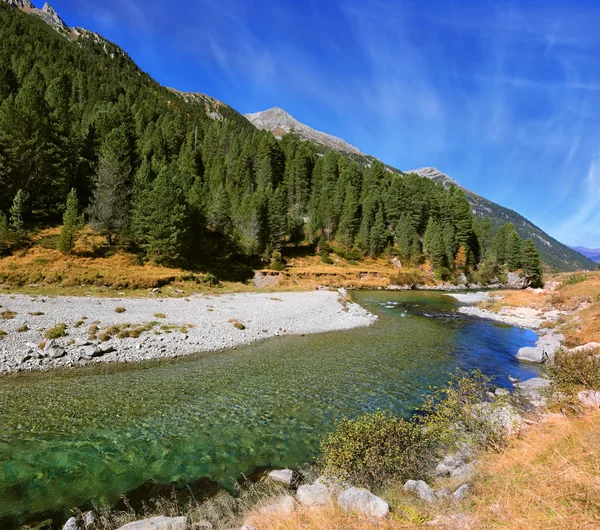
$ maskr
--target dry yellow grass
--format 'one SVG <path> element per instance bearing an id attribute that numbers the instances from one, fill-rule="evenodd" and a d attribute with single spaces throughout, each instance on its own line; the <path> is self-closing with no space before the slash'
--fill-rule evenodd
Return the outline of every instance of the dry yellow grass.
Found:
<path id="1" fill-rule="evenodd" d="M 521 439 L 515 440 L 506 451 L 483 458 L 480 464 L 482 475 L 475 485 L 474 493 L 469 508 L 478 528 L 577 529 L 600 528 L 600 432 L 600 412 L 597 411 L 577 418 L 553 418 L 544 425 L 533 428 Z"/>

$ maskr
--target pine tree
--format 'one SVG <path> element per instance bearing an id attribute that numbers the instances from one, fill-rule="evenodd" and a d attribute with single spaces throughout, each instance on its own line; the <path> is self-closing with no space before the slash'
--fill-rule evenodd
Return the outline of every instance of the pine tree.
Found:
<path id="1" fill-rule="evenodd" d="M 124 131 L 121 127 L 110 132 L 102 146 L 101 155 L 98 166 L 97 181 L 93 195 L 93 199 L 88 211 L 91 225 L 102 234 L 106 236 L 109 245 L 113 245 L 116 237 L 127 227 L 129 221 L 130 197 L 129 181 L 131 169 L 128 158 L 128 150 Z"/>
<path id="2" fill-rule="evenodd" d="M 510 270 L 513 271 L 517 269 L 521 266 L 522 260 L 522 240 L 513 227 L 512 231 L 510 231 L 507 240 L 507 248 L 506 252 L 508 257 L 508 265 Z"/>
<path id="3" fill-rule="evenodd" d="M 431 233 L 429 247 L 427 253 L 432 266 L 433 270 L 437 272 L 446 267 L 446 251 L 444 243 L 442 230 L 439 224 L 435 220 L 430 232 Z"/>
<path id="4" fill-rule="evenodd" d="M 287 201 L 283 190 L 283 186 L 279 186 L 269 202 L 269 238 L 271 250 L 276 251 L 280 251 L 285 239 L 287 228 Z"/>
<path id="5" fill-rule="evenodd" d="M 84 218 L 80 211 L 76 190 L 73 188 L 67 197 L 66 208 L 63 217 L 63 223 L 58 244 L 58 249 L 65 254 L 70 254 L 73 250 L 78 232 L 84 224 Z"/>
<path id="6" fill-rule="evenodd" d="M 0 255 L 6 251 L 9 247 L 10 243 L 9 230 L 9 226 L 8 221 L 4 213 L 0 211 Z"/>
<path id="7" fill-rule="evenodd" d="M 481 250 L 482 258 L 486 257 L 491 247 L 493 227 L 489 217 L 487 215 L 480 224 L 481 234 Z"/>
<path id="8" fill-rule="evenodd" d="M 359 223 L 359 206 L 357 193 L 355 188 L 350 182 L 347 186 L 342 213 L 336 238 L 339 243 L 347 248 L 349 248 L 353 246 Z"/>
<path id="9" fill-rule="evenodd" d="M 451 223 L 447 223 L 444 227 L 443 232 L 443 240 L 446 257 L 446 261 L 451 268 L 454 263 L 454 259 L 457 253 L 458 247 L 456 239 L 455 230 Z"/>
<path id="10" fill-rule="evenodd" d="M 395 235 L 398 246 L 399 258 L 404 262 L 412 262 L 417 261 L 419 256 L 418 237 L 416 232 L 412 224 L 411 218 L 406 214 L 402 214 L 398 222 Z"/>
<path id="11" fill-rule="evenodd" d="M 471 261 L 474 256 L 471 248 L 473 231 L 473 216 L 470 204 L 463 191 L 457 187 L 453 187 L 451 193 L 451 208 L 453 223 L 456 228 L 456 237 L 459 247 L 463 247 L 467 258 L 467 262 Z"/>
<path id="12" fill-rule="evenodd" d="M 543 271 L 540 256 L 531 239 L 524 240 L 523 249 L 523 271 L 530 286 L 535 287 L 543 287 Z"/>
<path id="13" fill-rule="evenodd" d="M 386 227 L 383 210 L 383 208 L 380 204 L 375 217 L 375 221 L 370 232 L 370 252 L 371 256 L 378 256 L 386 247 L 388 239 L 388 233 Z"/>
<path id="14" fill-rule="evenodd" d="M 24 209 L 25 197 L 22 189 L 19 189 L 14 198 L 10 211 L 10 229 L 14 238 L 17 240 L 21 239 L 23 235 L 24 223 Z"/>
<path id="15" fill-rule="evenodd" d="M 132 216 L 132 227 L 136 240 L 145 253 L 146 259 L 158 264 L 177 264 L 184 258 L 187 252 L 190 221 L 188 209 L 183 192 L 170 176 L 167 169 L 163 168 L 152 184 L 151 188 L 135 198 Z"/>

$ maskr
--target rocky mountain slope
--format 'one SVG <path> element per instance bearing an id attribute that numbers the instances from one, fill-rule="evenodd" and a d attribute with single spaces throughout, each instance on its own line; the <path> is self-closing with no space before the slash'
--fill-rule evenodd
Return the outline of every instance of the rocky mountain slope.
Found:
<path id="1" fill-rule="evenodd" d="M 591 249 L 586 247 L 580 246 L 571 246 L 571 248 L 576 251 L 595 262 L 600 264 L 600 249 Z"/>
<path id="2" fill-rule="evenodd" d="M 488 216 L 496 227 L 508 222 L 512 222 L 520 236 L 525 239 L 530 237 L 541 255 L 543 261 L 557 270 L 584 269 L 595 269 L 595 263 L 578 252 L 554 239 L 524 217 L 516 212 L 495 203 L 461 186 L 465 192 L 475 214 L 480 217 Z M 455 185 L 459 185 L 457 181 L 433 167 L 426 167 L 404 172 L 413 173 L 429 178 L 435 182 L 441 182 L 446 188 Z"/>
<path id="3" fill-rule="evenodd" d="M 314 129 L 300 122 L 294 118 L 284 110 L 278 107 L 259 112 L 244 115 L 254 125 L 260 129 L 271 131 L 277 138 L 281 138 L 285 134 L 292 132 L 296 135 L 305 140 L 310 140 L 325 147 L 345 153 L 357 155 L 362 154 L 358 149 L 340 138 Z"/>

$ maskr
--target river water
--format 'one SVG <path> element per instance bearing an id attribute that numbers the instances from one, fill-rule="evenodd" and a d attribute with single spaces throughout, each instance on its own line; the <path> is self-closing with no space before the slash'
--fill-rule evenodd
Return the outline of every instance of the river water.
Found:
<path id="1" fill-rule="evenodd" d="M 537 336 L 531 331 L 467 317 L 456 312 L 460 304 L 444 293 L 422 292 L 356 292 L 353 299 L 380 317 L 372 327 L 317 335 L 280 337 L 228 351 L 137 365 L 108 365 L 48 373 L 22 374 L 0 378 L 0 528 L 13 528 L 26 521 L 50 517 L 64 521 L 73 507 L 83 509 L 104 503 L 115 504 L 123 494 L 148 490 L 149 485 L 198 484 L 201 479 L 229 488 L 237 478 L 261 468 L 303 465 L 315 457 L 321 436 L 331 428 L 335 419 L 384 408 L 408 417 L 422 402 L 422 396 L 430 386 L 444 383 L 454 370 L 478 368 L 500 385 L 509 387 L 508 374 L 525 380 L 538 374 L 534 366 L 519 363 L 513 358 L 520 347 L 533 345 Z"/>

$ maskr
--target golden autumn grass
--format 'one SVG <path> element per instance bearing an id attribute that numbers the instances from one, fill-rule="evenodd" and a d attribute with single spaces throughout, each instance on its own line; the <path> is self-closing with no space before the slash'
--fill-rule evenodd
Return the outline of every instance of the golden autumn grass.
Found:
<path id="1" fill-rule="evenodd" d="M 218 288 L 189 280 L 190 271 L 144 263 L 140 263 L 136 255 L 107 248 L 105 239 L 86 226 L 79 236 L 73 254 L 65 255 L 53 248 L 60 232 L 60 227 L 43 230 L 31 236 L 30 245 L 15 251 L 12 255 L 0 259 L 0 288 L 4 287 L 13 292 L 54 295 L 62 294 L 110 296 L 117 292 L 127 295 L 140 295 L 149 289 L 167 287 L 164 293 L 185 296 L 198 292 L 213 294 L 224 292 L 251 292 L 256 290 L 251 280 L 244 282 L 222 280 Z M 318 286 L 372 289 L 384 288 L 393 283 L 431 282 L 431 274 L 426 267 L 396 269 L 389 259 L 365 259 L 357 263 L 334 257 L 334 265 L 323 264 L 317 256 L 302 256 L 302 252 L 294 253 L 295 249 L 289 249 L 291 256 L 287 258 L 287 265 L 284 271 L 262 270 L 267 274 L 278 275 L 278 284 L 260 289 L 266 291 L 312 290 Z"/>

